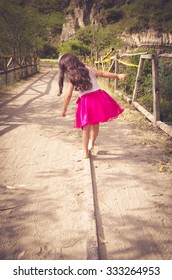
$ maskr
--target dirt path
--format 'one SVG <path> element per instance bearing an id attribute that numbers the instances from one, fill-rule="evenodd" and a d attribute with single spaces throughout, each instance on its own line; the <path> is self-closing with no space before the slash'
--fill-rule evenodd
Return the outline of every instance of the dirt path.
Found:
<path id="1" fill-rule="evenodd" d="M 1 150 L 0 215 L 1 228 L 0 243 L 0 259 L 88 259 L 88 238 L 94 242 L 94 230 L 90 226 L 88 200 L 89 192 L 91 192 L 89 175 L 89 168 L 85 168 L 86 162 L 82 159 L 80 138 L 82 132 L 73 129 L 74 111 L 75 105 L 71 106 L 68 117 L 64 119 L 59 116 L 63 97 L 57 98 L 56 94 L 57 82 L 55 69 L 36 76 L 8 93 L 1 95 L 1 112 L 0 116 L 1 126 L 1 139 L 0 146 Z M 141 131 L 127 122 L 124 117 L 112 122 L 102 125 L 95 152 L 91 157 L 91 162 L 98 233 L 100 259 L 172 259 L 172 209 L 171 204 L 172 188 L 172 174 L 168 169 L 168 172 L 159 172 L 158 164 L 153 164 L 159 156 L 159 151 L 156 146 L 145 143 Z M 168 162 L 164 168 L 170 169 Z M 160 137 L 159 131 L 155 136 Z"/>
<path id="2" fill-rule="evenodd" d="M 72 127 L 72 118 L 66 122 L 59 116 L 62 99 L 58 100 L 56 95 L 57 89 L 57 71 L 51 71 L 48 73 L 40 74 L 8 94 L 4 98 L 1 110 L 1 184 L 0 190 L 1 194 L 0 212 L 1 218 L 0 259 L 58 259 L 86 259 L 86 219 L 85 210 L 84 187 L 81 183 L 84 175 L 84 170 L 78 152 L 77 144 L 78 140 L 77 133 Z"/>
<path id="3" fill-rule="evenodd" d="M 153 148 L 146 145 L 143 146 L 138 143 L 140 137 L 134 134 L 130 127 L 127 126 L 127 123 L 120 119 L 112 124 L 106 124 L 102 126 L 102 137 L 99 138 L 98 146 L 93 157 L 93 170 L 95 181 L 95 189 L 99 221 L 100 235 L 99 235 L 101 258 L 114 259 L 172 259 L 172 239 L 171 235 L 172 229 L 172 208 L 171 204 L 172 190 L 172 178 L 171 174 L 163 173 L 159 172 L 157 166 L 150 165 L 149 161 L 154 158 L 156 152 Z"/>

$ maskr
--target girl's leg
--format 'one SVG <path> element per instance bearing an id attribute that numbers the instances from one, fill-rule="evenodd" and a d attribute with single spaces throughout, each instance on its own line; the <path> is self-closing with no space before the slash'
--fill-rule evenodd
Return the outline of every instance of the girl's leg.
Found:
<path id="1" fill-rule="evenodd" d="M 82 131 L 82 135 L 83 149 L 85 157 L 89 157 L 89 152 L 88 147 L 90 132 L 91 127 L 89 124 L 88 126 L 84 126 Z"/>
<path id="2" fill-rule="evenodd" d="M 91 148 L 89 149 L 93 149 L 94 145 L 98 135 L 99 131 L 99 124 L 95 124 L 97 125 L 92 125 L 91 128 Z"/>

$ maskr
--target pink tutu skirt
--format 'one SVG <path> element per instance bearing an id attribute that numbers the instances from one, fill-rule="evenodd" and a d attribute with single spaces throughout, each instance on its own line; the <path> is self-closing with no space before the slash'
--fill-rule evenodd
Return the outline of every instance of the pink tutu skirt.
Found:
<path id="1" fill-rule="evenodd" d="M 81 128 L 88 125 L 92 125 L 104 122 L 107 122 L 113 119 L 118 117 L 124 110 L 108 93 L 103 90 L 100 89 L 93 92 L 85 94 L 80 98 L 81 97 L 78 98 L 76 103 L 78 104 L 76 111 L 76 117 L 74 127 L 77 128 Z"/>

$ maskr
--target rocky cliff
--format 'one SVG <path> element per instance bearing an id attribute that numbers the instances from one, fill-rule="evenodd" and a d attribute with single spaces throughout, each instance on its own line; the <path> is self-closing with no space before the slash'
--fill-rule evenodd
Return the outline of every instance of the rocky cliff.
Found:
<path id="1" fill-rule="evenodd" d="M 150 29 L 146 31 L 145 32 L 129 34 L 123 33 L 121 37 L 125 44 L 126 45 L 133 47 L 152 46 L 172 46 L 172 34 L 170 33 L 161 33 L 156 31 L 152 29 Z"/>
<path id="2" fill-rule="evenodd" d="M 63 25 L 61 36 L 61 42 L 72 39 L 75 37 L 76 31 L 77 29 L 88 25 L 99 24 L 99 23 L 97 19 L 98 13 L 95 1 L 87 1 L 82 4 L 82 6 L 78 5 L 77 6 L 74 2 L 76 1 L 71 1 L 70 4 L 71 12 L 66 17 L 65 23 Z"/>
<path id="3" fill-rule="evenodd" d="M 76 1 L 71 0 L 69 7 L 70 7 L 70 13 L 66 16 L 66 20 L 63 26 L 61 36 L 61 42 L 75 38 L 75 36 L 77 29 L 88 25 L 101 24 L 99 20 L 99 10 L 97 5 L 97 1 L 86 1 L 82 2 L 82 5 L 76 5 Z M 128 48 L 132 47 L 151 46 L 172 46 L 172 33 L 163 33 L 156 31 L 152 29 L 148 29 L 148 30 L 144 32 L 128 34 L 125 31 L 120 37 Z"/>

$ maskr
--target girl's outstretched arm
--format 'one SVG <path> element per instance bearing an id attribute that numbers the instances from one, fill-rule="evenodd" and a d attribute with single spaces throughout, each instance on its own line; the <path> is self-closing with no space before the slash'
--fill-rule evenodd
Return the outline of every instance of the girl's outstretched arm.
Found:
<path id="1" fill-rule="evenodd" d="M 122 81 L 126 79 L 126 75 L 124 74 L 118 74 L 110 72 L 102 71 L 98 70 L 94 70 L 97 77 L 98 76 L 106 78 L 109 78 L 122 80 Z"/>
<path id="2" fill-rule="evenodd" d="M 73 90 L 74 90 L 74 87 L 69 81 L 66 93 L 64 100 L 64 102 L 61 115 L 64 117 L 66 116 L 67 109 L 71 99 Z"/>

